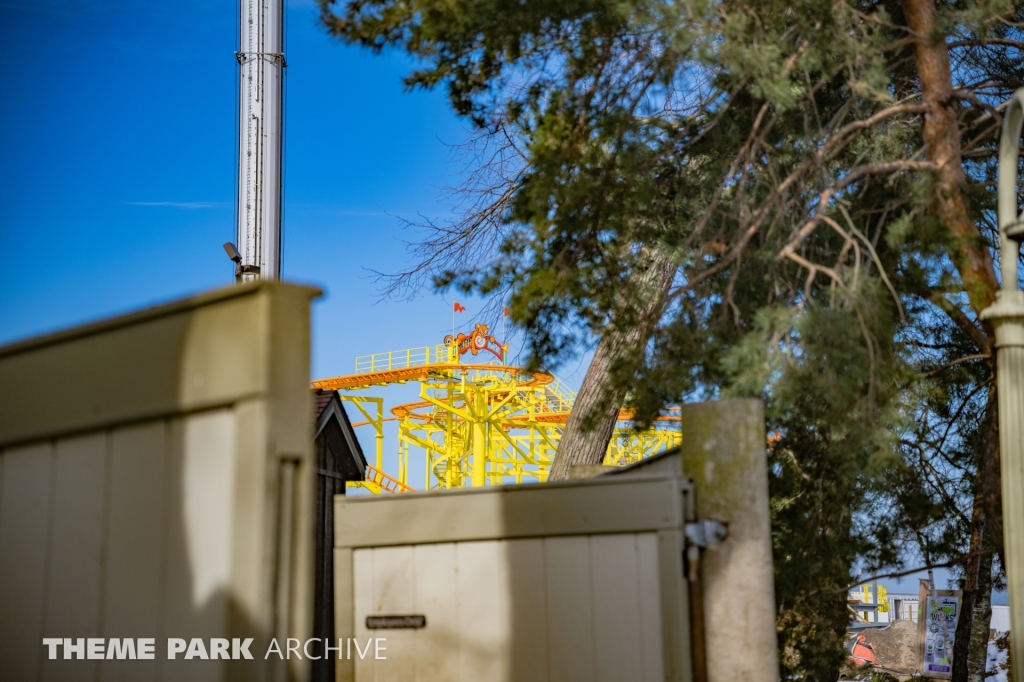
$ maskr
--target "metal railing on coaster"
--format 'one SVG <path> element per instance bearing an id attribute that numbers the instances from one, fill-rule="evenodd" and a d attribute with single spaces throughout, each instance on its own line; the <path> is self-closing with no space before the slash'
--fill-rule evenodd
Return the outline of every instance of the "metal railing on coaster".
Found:
<path id="1" fill-rule="evenodd" d="M 357 357 L 355 363 L 355 374 L 365 374 L 448 362 L 448 349 L 442 344 L 432 345 Z"/>

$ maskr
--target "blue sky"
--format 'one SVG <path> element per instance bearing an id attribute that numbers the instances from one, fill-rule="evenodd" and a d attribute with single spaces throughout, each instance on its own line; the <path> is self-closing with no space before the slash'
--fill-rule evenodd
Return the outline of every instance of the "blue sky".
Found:
<path id="1" fill-rule="evenodd" d="M 233 283 L 233 269 L 220 244 L 235 240 L 234 211 L 236 85 L 236 3 L 183 0 L 172 5 L 124 0 L 0 0 L 0 41 L 9 60 L 0 75 L 0 246 L 0 344 Z M 440 342 L 451 326 L 451 296 L 427 291 L 412 301 L 382 300 L 374 272 L 396 272 L 413 262 L 405 244 L 418 238 L 401 220 L 444 219 L 450 215 L 444 188 L 458 183 L 465 163 L 454 147 L 466 139 L 467 127 L 450 112 L 443 92 L 405 92 L 400 79 L 414 65 L 400 53 L 379 55 L 338 44 L 319 25 L 313 0 L 287 0 L 287 60 L 283 278 L 320 287 L 326 292 L 313 309 L 313 378 L 352 373 L 355 356 Z M 415 385 L 379 391 L 393 404 L 415 396 Z M 570 385 L 577 386 L 587 365 L 575 361 L 560 372 Z M 482 303 L 459 296 L 468 310 L 457 319 L 469 329 Z M 414 464 L 412 481 L 422 480 Z"/>
<path id="2" fill-rule="evenodd" d="M 232 269 L 219 245 L 234 238 L 236 3 L 187 0 L 172 5 L 127 1 L 32 0 L 0 3 L 0 40 L 11 60 L 0 75 L 0 159 L 0 243 L 6 264 L 0 273 L 0 343 L 231 283 Z M 314 376 L 350 372 L 354 355 L 437 342 L 450 324 L 450 298 L 428 292 L 414 302 L 381 301 L 371 271 L 394 272 L 411 262 L 403 242 L 417 238 L 400 219 L 444 218 L 443 187 L 456 183 L 462 165 L 452 147 L 465 139 L 465 126 L 450 113 L 442 92 L 405 92 L 399 80 L 411 64 L 399 54 L 379 56 L 335 42 L 319 27 L 313 2 L 288 2 L 285 198 L 283 269 L 285 279 L 318 285 L 326 291 L 315 312 Z"/>

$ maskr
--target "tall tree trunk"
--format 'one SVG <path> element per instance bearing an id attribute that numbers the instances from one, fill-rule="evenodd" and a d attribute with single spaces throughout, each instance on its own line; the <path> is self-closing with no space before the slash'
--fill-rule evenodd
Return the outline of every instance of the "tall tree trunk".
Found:
<path id="1" fill-rule="evenodd" d="M 970 641 L 967 659 L 967 682 L 985 682 L 988 657 L 988 643 L 992 611 L 991 606 L 992 574 L 993 555 L 989 553 L 981 557 L 981 564 L 979 572 L 977 595 L 973 611 L 973 625 L 970 631 Z M 987 549 L 991 547 L 988 528 L 983 537 L 982 548 Z"/>
<path id="2" fill-rule="evenodd" d="M 1001 518 L 993 509 L 1002 505 L 999 496 L 998 394 L 994 389 L 989 391 L 983 425 L 985 441 L 978 453 L 969 551 L 970 555 L 965 566 L 962 604 L 957 625 L 957 632 L 970 634 L 966 637 L 957 637 L 954 644 L 952 678 L 953 682 L 984 682 L 984 672 L 987 659 L 987 646 L 991 614 L 991 597 L 994 536 L 1002 533 Z M 991 490 L 994 483 L 996 490 Z"/>
<path id="3" fill-rule="evenodd" d="M 998 453 L 998 448 L 992 444 L 998 437 L 998 430 L 988 429 L 986 441 L 980 450 L 975 479 L 975 490 L 968 558 L 965 565 L 961 607 L 957 623 L 956 632 L 968 635 L 956 637 L 953 650 L 953 664 L 951 678 L 953 682 L 984 682 L 984 672 L 987 659 L 987 644 L 991 614 L 992 561 L 991 545 L 992 525 L 988 522 L 986 480 L 991 477 L 987 464 L 994 448 Z M 994 391 L 989 392 L 985 423 L 996 417 L 995 402 L 997 398 Z"/>
<path id="4" fill-rule="evenodd" d="M 937 167 L 935 195 L 937 213 L 948 233 L 947 251 L 956 267 L 974 312 L 979 313 L 993 303 L 999 287 L 992 258 L 968 212 L 965 194 L 965 175 L 962 164 L 960 134 L 954 97 L 949 53 L 945 38 L 936 25 L 935 0 L 902 0 L 906 22 L 915 37 L 915 55 L 923 103 L 927 106 L 923 128 L 926 155 Z M 991 555 L 980 556 L 986 536 L 1000 549 L 1002 544 L 1001 511 L 992 502 L 993 494 L 998 498 L 999 478 L 998 430 L 995 406 L 997 387 L 993 386 L 988 398 L 986 443 L 978 460 L 970 544 L 972 554 L 965 567 L 964 599 L 956 630 L 961 633 L 954 646 L 952 678 L 958 682 L 967 682 L 968 668 L 977 669 L 976 642 L 983 637 L 987 643 L 989 620 L 984 614 L 990 611 Z M 992 352 L 994 347 L 992 330 L 986 325 L 984 331 L 989 348 L 978 348 L 979 352 Z M 995 361 L 990 361 L 994 377 Z"/>
<path id="5" fill-rule="evenodd" d="M 549 473 L 548 480 L 566 479 L 572 466 L 597 465 L 602 463 L 615 426 L 626 389 L 614 387 L 613 373 L 621 364 L 630 362 L 642 352 L 660 317 L 665 300 L 678 266 L 672 256 L 656 246 L 643 246 L 640 251 L 639 263 L 630 276 L 630 293 L 634 298 L 627 324 L 616 325 L 614 318 L 602 335 L 575 401 Z"/>
<path id="6" fill-rule="evenodd" d="M 968 212 L 965 196 L 965 175 L 962 164 L 960 134 L 952 88 L 952 79 L 948 47 L 935 22 L 935 0 L 902 0 L 907 25 L 915 35 L 915 54 L 923 102 L 928 106 L 923 128 L 926 155 L 938 167 L 936 193 L 937 213 L 952 238 L 947 246 L 949 255 L 956 267 L 974 312 L 979 313 L 994 302 L 999 286 L 992 258 Z M 999 463 L 998 419 L 990 419 L 990 457 L 978 464 L 986 472 L 981 486 L 985 496 L 985 508 L 991 528 L 990 537 L 997 553 L 1002 557 L 1003 545 Z M 958 307 L 944 299 L 940 305 L 954 323 L 967 331 L 978 347 L 978 353 L 993 353 L 989 362 L 993 381 L 989 399 L 990 412 L 996 409 L 996 377 L 994 331 L 986 323 L 979 335 L 975 323 L 967 318 Z"/>
<path id="7" fill-rule="evenodd" d="M 981 624 L 974 621 L 976 607 L 979 603 L 980 589 L 986 581 L 982 579 L 980 570 L 983 558 L 980 554 L 983 543 L 985 527 L 984 514 L 979 505 L 980 500 L 976 496 L 974 505 L 970 543 L 971 554 L 966 563 L 960 612 L 957 619 L 956 630 L 960 635 L 955 638 L 953 648 L 952 682 L 968 682 L 969 656 L 976 635 L 981 628 Z M 986 635 L 988 623 L 984 622 Z M 991 572 L 991 562 L 989 561 L 989 572 Z"/>
<path id="8" fill-rule="evenodd" d="M 993 303 L 999 287 L 991 255 L 982 240 L 979 230 L 970 218 L 964 193 L 965 175 L 962 164 L 960 134 L 953 90 L 949 53 L 944 37 L 935 25 L 935 0 L 902 0 L 908 26 L 915 35 L 915 54 L 923 104 L 927 106 L 923 128 L 927 158 L 938 166 L 936 193 L 938 214 L 952 238 L 948 253 L 956 266 L 974 311 L 978 313 Z"/>
<path id="9" fill-rule="evenodd" d="M 1003 532 L 1001 510 L 999 431 L 998 426 L 998 392 L 993 386 L 989 391 L 985 424 L 987 441 L 979 457 L 974 508 L 980 510 L 985 520 L 979 550 L 986 553 L 979 557 L 976 597 L 973 610 L 969 649 L 967 660 L 967 682 L 984 682 L 986 677 L 987 654 L 991 614 L 992 565 L 995 553 L 999 553 L 1001 558 Z"/>
<path id="10" fill-rule="evenodd" d="M 989 390 L 986 420 L 986 434 L 988 441 L 981 459 L 978 465 L 979 469 L 978 479 L 980 488 L 975 494 L 980 497 L 986 520 L 986 534 L 989 547 L 999 558 L 1001 563 L 1005 566 L 1003 534 L 1001 487 L 1001 458 L 999 428 L 998 387 L 993 383 Z M 995 377 L 995 363 L 992 362 L 992 376 Z"/>

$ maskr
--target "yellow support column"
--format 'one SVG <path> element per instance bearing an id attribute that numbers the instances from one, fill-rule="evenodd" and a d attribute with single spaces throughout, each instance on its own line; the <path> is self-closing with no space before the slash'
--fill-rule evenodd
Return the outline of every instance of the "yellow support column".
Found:
<path id="1" fill-rule="evenodd" d="M 472 480 L 473 487 L 481 487 L 485 485 L 486 479 L 486 425 L 487 409 L 484 391 L 478 389 L 473 392 L 473 457 Z"/>
<path id="2" fill-rule="evenodd" d="M 453 488 L 455 472 L 455 458 L 454 451 L 451 445 L 454 441 L 454 434 L 455 414 L 450 411 L 446 414 L 445 433 L 445 442 L 447 445 L 445 477 L 445 487 L 449 489 Z M 454 391 L 451 383 L 446 383 L 447 395 L 447 399 L 446 404 L 450 407 L 454 405 Z"/>
<path id="3" fill-rule="evenodd" d="M 383 447 L 384 443 L 383 424 L 383 399 L 378 399 L 377 406 L 377 419 L 374 425 L 376 430 L 375 443 L 376 466 L 378 470 L 383 470 Z"/>
<path id="4" fill-rule="evenodd" d="M 366 419 L 368 423 L 374 427 L 376 433 L 375 435 L 376 445 L 375 450 L 376 458 L 375 465 L 378 470 L 382 470 L 383 464 L 383 447 L 384 441 L 383 426 L 384 418 L 383 411 L 384 407 L 382 398 L 363 396 L 357 396 L 339 395 L 339 399 L 353 403 Z M 376 416 L 371 415 L 364 406 L 364 403 L 373 403 L 376 407 Z"/>

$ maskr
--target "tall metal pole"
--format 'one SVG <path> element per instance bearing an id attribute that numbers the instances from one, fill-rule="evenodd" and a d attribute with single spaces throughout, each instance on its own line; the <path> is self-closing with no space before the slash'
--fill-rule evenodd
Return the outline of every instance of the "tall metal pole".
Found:
<path id="1" fill-rule="evenodd" d="M 1017 196 L 1017 175 L 1020 139 L 1024 122 L 1024 88 L 1014 93 L 1006 112 L 1001 136 L 998 187 L 998 218 L 1000 233 L 1000 262 L 1002 285 L 995 303 L 981 313 L 981 319 L 991 321 L 996 334 L 997 362 L 997 377 L 1004 539 L 1011 626 L 1011 651 L 1024 653 L 1024 292 L 1018 288 L 1018 263 L 1020 243 L 1024 238 L 1024 215 L 1018 215 Z M 1013 665 L 1015 679 L 1024 679 L 1024 656 L 1015 655 Z"/>
<path id="2" fill-rule="evenodd" d="M 239 146 L 237 213 L 237 247 L 241 260 L 239 267 L 243 281 L 258 278 L 278 279 L 280 274 L 282 188 L 282 169 L 283 79 L 286 62 L 284 54 L 284 0 L 241 0 L 240 45 L 236 55 L 240 67 Z"/>

